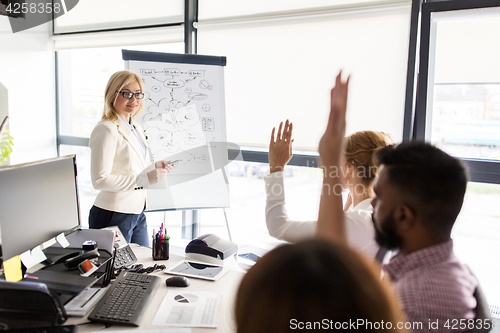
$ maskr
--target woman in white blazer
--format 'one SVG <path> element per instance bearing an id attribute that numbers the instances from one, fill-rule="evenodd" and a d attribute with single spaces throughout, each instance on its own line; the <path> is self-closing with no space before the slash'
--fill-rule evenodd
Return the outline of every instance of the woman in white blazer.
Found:
<path id="1" fill-rule="evenodd" d="M 146 207 L 146 190 L 150 184 L 154 184 L 166 177 L 166 173 L 171 171 L 172 166 L 165 161 L 161 161 L 154 163 L 141 127 L 133 118 L 142 110 L 144 97 L 142 80 L 134 73 L 127 71 L 120 71 L 113 74 L 107 84 L 105 94 L 105 103 L 102 119 L 96 126 L 90 136 L 89 144 L 91 151 L 91 179 L 94 188 L 99 191 L 89 215 L 89 226 L 92 230 L 114 225 L 118 226 L 128 242 L 149 246 L 149 234 L 147 230 L 147 223 L 144 211 Z"/>

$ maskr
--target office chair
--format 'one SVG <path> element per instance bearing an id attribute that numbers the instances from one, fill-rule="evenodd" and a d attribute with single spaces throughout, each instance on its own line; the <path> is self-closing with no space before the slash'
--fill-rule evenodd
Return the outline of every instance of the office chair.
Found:
<path id="1" fill-rule="evenodd" d="M 391 251 L 390 251 L 384 247 L 380 247 L 376 254 L 375 258 L 378 263 L 382 264 L 386 263 L 386 260 L 385 260 L 388 253 L 391 253 Z"/>
<path id="2" fill-rule="evenodd" d="M 57 295 L 50 293 L 45 284 L 40 283 L 14 282 L 0 281 L 0 323 L 1 329 L 21 329 L 39 327 L 43 327 L 60 325 L 66 321 L 67 315 L 63 306 Z"/>
<path id="3" fill-rule="evenodd" d="M 477 305 L 475 309 L 476 313 L 475 322 L 478 327 L 480 322 L 484 325 L 485 322 L 487 322 L 491 325 L 492 323 L 492 319 L 488 303 L 479 283 L 473 295 L 476 299 Z M 483 333 L 491 331 L 491 327 L 489 329 L 481 328 L 475 328 L 469 331 L 472 333 Z M 470 268 L 466 265 L 468 269 L 473 276 L 477 278 Z"/>

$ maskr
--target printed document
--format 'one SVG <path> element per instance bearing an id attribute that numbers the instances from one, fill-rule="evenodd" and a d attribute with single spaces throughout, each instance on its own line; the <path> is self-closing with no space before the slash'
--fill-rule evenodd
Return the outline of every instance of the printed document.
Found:
<path id="1" fill-rule="evenodd" d="M 199 327 L 216 328 L 219 320 L 223 295 L 222 293 L 208 292 L 196 292 L 188 291 L 184 292 L 178 291 L 168 291 L 159 308 L 151 325 L 160 326 L 191 327 Z"/>

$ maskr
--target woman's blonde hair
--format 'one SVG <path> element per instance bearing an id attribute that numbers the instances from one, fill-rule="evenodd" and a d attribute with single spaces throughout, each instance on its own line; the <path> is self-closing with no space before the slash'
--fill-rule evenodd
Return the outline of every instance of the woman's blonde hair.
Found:
<path id="1" fill-rule="evenodd" d="M 115 73 L 111 76 L 107 84 L 105 91 L 105 103 L 103 111 L 102 120 L 114 121 L 118 119 L 117 111 L 114 107 L 114 104 L 118 96 L 118 91 L 122 90 L 124 86 L 134 81 L 137 81 L 139 85 L 142 93 L 144 89 L 143 83 L 140 77 L 136 74 L 129 71 L 123 70 Z M 139 100 L 140 104 L 137 112 L 131 116 L 134 117 L 142 111 L 143 105 L 142 100 Z"/>
<path id="2" fill-rule="evenodd" d="M 346 138 L 345 153 L 346 162 L 352 165 L 358 169 L 358 175 L 364 182 L 371 183 L 377 175 L 378 164 L 376 161 L 376 155 L 379 150 L 386 146 L 395 144 L 390 135 L 383 132 L 369 131 L 360 131 L 351 135 Z"/>
<path id="3" fill-rule="evenodd" d="M 237 333 L 251 333 L 270 332 L 277 333 L 291 332 L 293 323 L 316 323 L 325 324 L 326 319 L 333 329 L 340 328 L 335 325 L 363 320 L 377 326 L 384 321 L 386 327 L 357 327 L 364 332 L 406 332 L 405 328 L 399 329 L 397 324 L 404 321 L 404 314 L 393 289 L 384 281 L 380 279 L 381 269 L 345 245 L 321 239 L 313 239 L 294 244 L 287 244 L 274 249 L 259 259 L 243 278 L 238 291 L 235 309 Z M 311 331 L 316 332 L 326 327 L 322 326 Z M 340 327 L 346 329 L 345 325 Z"/>

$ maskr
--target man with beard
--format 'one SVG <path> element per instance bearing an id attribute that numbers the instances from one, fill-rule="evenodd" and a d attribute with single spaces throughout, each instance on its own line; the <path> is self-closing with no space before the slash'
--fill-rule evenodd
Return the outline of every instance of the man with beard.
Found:
<path id="1" fill-rule="evenodd" d="M 410 323 L 423 323 L 413 331 L 439 332 L 446 331 L 464 331 L 473 327 L 452 324 L 474 320 L 477 303 L 474 294 L 478 282 L 465 266 L 453 254 L 453 243 L 450 236 L 452 228 L 462 206 L 467 183 L 467 174 L 460 161 L 426 143 L 412 142 L 382 149 L 377 156 L 381 168 L 374 186 L 375 196 L 372 202 L 374 212 L 372 217 L 376 233 L 376 241 L 381 245 L 393 250 L 398 250 L 398 254 L 383 268 L 393 283 Z M 345 133 L 345 119 L 349 78 L 344 84 L 339 73 L 331 93 L 331 110 L 327 128 L 320 142 L 319 150 L 324 170 L 339 168 L 342 162 L 342 144 Z M 332 177 L 333 173 L 325 172 L 316 235 L 346 244 L 345 223 L 342 208 L 342 199 L 339 191 L 334 191 L 341 183 L 340 177 Z"/>

